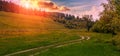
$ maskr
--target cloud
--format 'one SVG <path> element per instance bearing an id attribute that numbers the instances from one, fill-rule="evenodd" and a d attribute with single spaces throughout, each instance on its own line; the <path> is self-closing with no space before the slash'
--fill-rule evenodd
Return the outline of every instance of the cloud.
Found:
<path id="1" fill-rule="evenodd" d="M 70 9 L 64 6 L 59 6 L 55 3 L 51 1 L 39 1 L 39 7 L 44 8 L 48 8 L 46 9 L 50 10 L 63 11 L 69 11 Z"/>
<path id="2" fill-rule="evenodd" d="M 71 11 L 66 12 L 66 13 L 73 14 L 77 16 L 83 17 L 81 16 L 85 15 L 93 15 L 93 19 L 96 20 L 100 19 L 99 18 L 99 14 L 103 11 L 103 7 L 101 6 L 92 6 L 88 5 L 85 5 L 81 6 L 71 7 Z M 89 9 L 87 8 L 90 7 Z"/>
<path id="3" fill-rule="evenodd" d="M 81 12 L 79 15 L 93 15 L 94 20 L 95 20 L 99 19 L 99 15 L 101 11 L 102 13 L 103 9 L 101 6 L 97 7 L 98 6 L 91 6 L 93 7 L 89 10 Z"/>
<path id="4" fill-rule="evenodd" d="M 79 6 L 70 7 L 72 11 L 83 11 L 87 9 L 89 8 L 86 8 L 92 5 L 77 5 Z"/>
<path id="5" fill-rule="evenodd" d="M 94 20 L 98 20 L 100 16 L 99 15 L 103 10 L 104 9 L 101 5 L 101 3 L 107 3 L 107 1 L 105 0 L 95 0 L 91 1 L 85 0 L 87 1 L 83 0 L 85 1 L 81 0 L 77 1 L 79 0 L 74 0 L 79 2 L 73 2 L 72 6 L 70 6 L 68 7 L 72 10 L 65 13 L 73 14 L 77 16 L 83 17 L 81 16 L 86 15 L 93 15 Z"/>

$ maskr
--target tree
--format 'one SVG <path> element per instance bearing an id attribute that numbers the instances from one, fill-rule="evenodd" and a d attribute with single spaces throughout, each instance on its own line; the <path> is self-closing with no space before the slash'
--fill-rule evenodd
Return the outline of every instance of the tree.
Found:
<path id="1" fill-rule="evenodd" d="M 81 18 L 83 19 L 85 20 L 83 21 L 87 22 L 85 24 L 88 32 L 90 30 L 94 23 L 92 20 L 93 20 L 92 15 L 85 15 Z"/>
<path id="2" fill-rule="evenodd" d="M 120 13 L 119 14 L 120 10 L 120 6 L 119 3 L 120 5 L 120 0 L 108 0 L 108 4 L 104 3 L 102 4 L 104 8 L 104 10 L 100 15 L 100 20 L 94 25 L 93 30 L 93 31 L 97 32 L 108 33 L 112 33 L 114 35 L 116 32 L 117 31 L 120 29 L 120 25 L 119 20 L 120 22 L 120 15 L 119 17 Z"/>

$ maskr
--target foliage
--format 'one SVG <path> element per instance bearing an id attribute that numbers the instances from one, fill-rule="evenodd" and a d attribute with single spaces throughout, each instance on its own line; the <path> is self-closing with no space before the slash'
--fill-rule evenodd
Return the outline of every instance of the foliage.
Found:
<path id="1" fill-rule="evenodd" d="M 116 46 L 117 51 L 120 51 L 120 32 L 118 36 L 117 34 L 112 40 L 112 44 L 115 46 Z"/>
<path id="2" fill-rule="evenodd" d="M 104 4 L 103 2 L 104 11 L 103 11 L 100 16 L 100 20 L 96 22 L 96 23 L 92 28 L 93 31 L 95 32 L 108 33 L 112 33 L 112 35 L 117 35 L 113 38 L 112 39 L 111 43 L 117 47 L 117 50 L 120 50 L 120 39 L 119 35 L 120 29 L 120 0 L 108 0 L 108 4 Z"/>
<path id="3" fill-rule="evenodd" d="M 98 21 L 97 22 L 92 29 L 92 30 L 96 32 L 109 33 L 116 34 L 116 31 L 120 30 L 120 15 L 119 17 L 120 13 L 119 14 L 120 10 L 120 6 L 119 3 L 120 5 L 120 0 L 108 0 L 108 4 L 103 3 L 102 6 L 103 4 L 104 10 L 100 15 L 100 20 Z"/>
<path id="4" fill-rule="evenodd" d="M 55 17 L 54 21 L 64 24 L 65 27 L 71 29 L 87 29 L 89 31 L 92 26 L 94 25 L 94 21 L 93 20 L 92 15 L 85 15 L 81 18 L 77 17 L 79 16 L 75 17 L 74 15 L 63 14 L 61 15 L 63 16 L 59 15 L 56 17 Z M 56 20 L 56 18 L 57 18 L 57 19 Z"/>

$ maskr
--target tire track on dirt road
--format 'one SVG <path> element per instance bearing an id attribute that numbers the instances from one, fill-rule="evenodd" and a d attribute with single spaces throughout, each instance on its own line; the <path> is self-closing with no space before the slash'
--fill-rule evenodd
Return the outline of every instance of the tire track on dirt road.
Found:
<path id="1" fill-rule="evenodd" d="M 46 46 L 43 46 L 35 48 L 24 50 L 12 53 L 5 55 L 3 56 L 14 56 L 15 55 L 24 53 L 37 50 L 39 49 L 39 50 L 43 49 L 47 50 L 52 47 L 55 48 L 57 48 L 69 45 L 77 43 L 81 43 L 81 41 L 85 40 L 89 40 L 91 38 L 87 36 L 86 37 L 82 36 L 80 37 L 82 38 L 75 40 L 67 41 L 62 43 L 58 43 Z M 33 56 L 41 53 L 38 52 L 32 55 L 29 56 Z M 43 50 L 42 52 L 44 52 Z"/>

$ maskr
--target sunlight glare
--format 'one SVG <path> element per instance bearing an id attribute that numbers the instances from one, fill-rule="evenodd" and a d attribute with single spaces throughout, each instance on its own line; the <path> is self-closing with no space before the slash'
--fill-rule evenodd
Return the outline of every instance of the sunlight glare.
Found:
<path id="1" fill-rule="evenodd" d="M 29 3 L 25 3 L 25 7 L 28 8 L 30 7 L 30 4 Z"/>
<path id="2" fill-rule="evenodd" d="M 22 6 L 26 8 L 39 9 L 39 5 L 38 4 L 39 0 L 20 0 L 21 7 Z"/>

